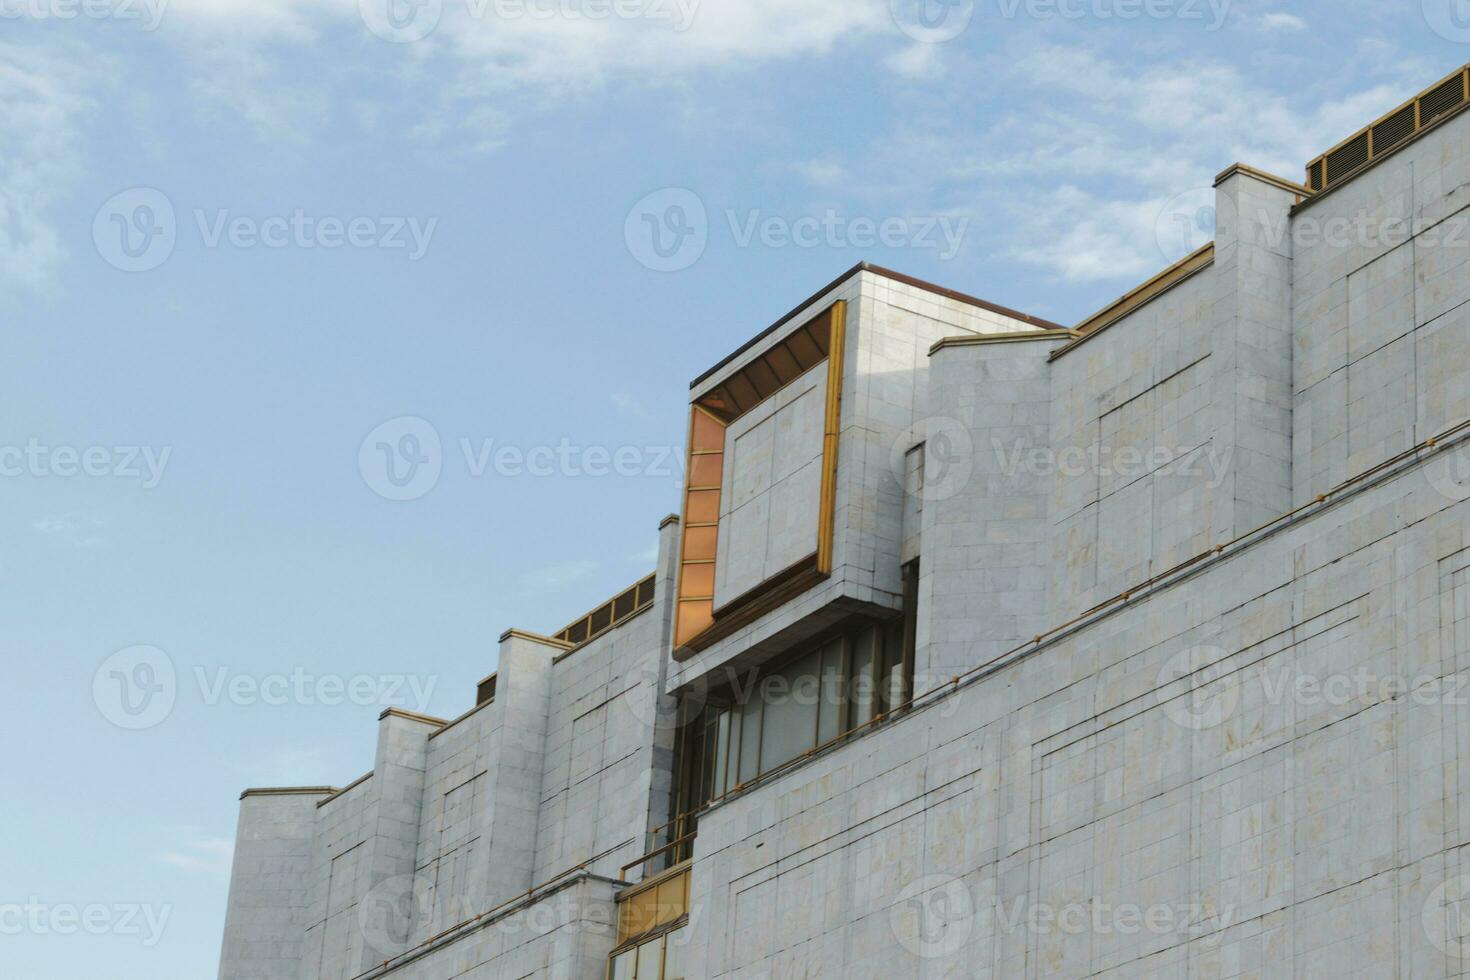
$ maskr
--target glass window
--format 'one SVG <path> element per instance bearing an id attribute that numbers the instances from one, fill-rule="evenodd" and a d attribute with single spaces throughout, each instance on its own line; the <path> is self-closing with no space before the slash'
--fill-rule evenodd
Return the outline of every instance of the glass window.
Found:
<path id="1" fill-rule="evenodd" d="M 877 629 L 867 629 L 858 635 L 853 642 L 853 647 L 849 697 L 852 709 L 849 728 L 855 728 L 871 720 L 877 712 L 876 705 L 876 674 L 878 656 L 877 643 Z"/>
<path id="2" fill-rule="evenodd" d="M 626 951 L 614 957 L 612 961 L 611 980 L 635 980 L 638 954 L 638 950 L 634 948 Z"/>
<path id="3" fill-rule="evenodd" d="M 716 762 L 715 795 L 723 795 L 729 788 L 731 746 L 730 733 L 732 712 L 727 710 L 721 712 L 718 717 L 716 736 L 717 761 Z"/>
<path id="4" fill-rule="evenodd" d="M 728 694 L 737 700 L 735 704 L 709 703 L 688 744 L 679 749 L 705 761 L 687 808 L 694 809 L 788 763 L 812 749 L 830 743 L 904 704 L 912 691 L 912 620 L 896 619 L 883 625 L 868 621 L 764 673 L 742 679 Z M 916 564 L 907 570 L 916 581 Z M 688 799 L 681 786 L 679 800 Z"/>
<path id="5" fill-rule="evenodd" d="M 760 744 L 764 705 L 761 697 L 755 697 L 741 709 L 740 743 L 740 751 L 737 783 L 745 783 L 755 778 L 760 773 Z"/>
<path id="6" fill-rule="evenodd" d="M 794 759 L 815 745 L 818 717 L 821 652 L 813 651 L 764 679 L 760 686 L 761 699 L 764 703 L 764 718 L 761 755 L 761 772 L 768 771 Z"/>
<path id="7" fill-rule="evenodd" d="M 686 926 L 665 935 L 665 943 L 664 980 L 686 980 L 686 963 L 687 946 L 690 936 L 690 929 Z"/>
<path id="8" fill-rule="evenodd" d="M 660 980 L 662 968 L 664 937 L 659 937 L 638 946 L 636 950 L 638 957 L 635 980 Z"/>
<path id="9" fill-rule="evenodd" d="M 844 645 L 840 639 L 829 643 L 822 651 L 819 715 L 817 741 L 819 745 L 832 741 L 842 733 L 842 711 L 845 699 L 842 688 Z"/>

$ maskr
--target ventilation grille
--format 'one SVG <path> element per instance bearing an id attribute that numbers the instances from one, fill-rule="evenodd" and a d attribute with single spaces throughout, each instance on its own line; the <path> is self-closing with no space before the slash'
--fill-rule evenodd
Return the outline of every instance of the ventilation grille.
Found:
<path id="1" fill-rule="evenodd" d="M 1456 77 L 1445 82 L 1420 99 L 1420 125 L 1426 125 L 1465 102 L 1464 84 L 1462 78 Z"/>
<path id="2" fill-rule="evenodd" d="M 572 644 L 581 644 L 597 637 L 653 603 L 655 592 L 655 574 L 649 576 L 555 634 L 554 638 Z"/>
<path id="3" fill-rule="evenodd" d="M 1325 160 L 1318 160 L 1311 165 L 1308 170 L 1308 185 L 1311 190 L 1316 191 L 1323 189 L 1325 186 Z"/>
<path id="4" fill-rule="evenodd" d="M 1346 174 L 1367 163 L 1370 158 L 1368 133 L 1364 132 L 1337 150 L 1327 156 L 1326 161 L 1327 181 L 1329 185 L 1339 180 Z"/>
<path id="5" fill-rule="evenodd" d="M 1307 168 L 1307 186 L 1314 192 L 1321 191 L 1347 178 L 1388 152 L 1405 143 L 1427 127 L 1444 119 L 1466 107 L 1470 94 L 1470 66 L 1466 66 L 1372 124 L 1309 164 Z"/>
<path id="6" fill-rule="evenodd" d="M 1382 153 L 1405 140 L 1415 132 L 1415 108 L 1413 104 L 1406 106 L 1390 117 L 1372 128 L 1372 142 L 1374 155 Z"/>

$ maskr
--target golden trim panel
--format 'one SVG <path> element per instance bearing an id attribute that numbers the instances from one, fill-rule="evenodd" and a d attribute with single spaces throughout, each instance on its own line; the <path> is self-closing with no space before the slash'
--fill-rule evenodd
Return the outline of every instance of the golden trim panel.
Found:
<path id="1" fill-rule="evenodd" d="M 681 550 L 676 590 L 675 659 L 684 660 L 831 574 L 834 547 L 838 449 L 840 430 L 847 310 L 846 301 L 840 300 L 771 346 L 791 356 L 762 354 L 691 405 Z M 696 484 L 694 477 L 696 464 L 705 472 L 722 469 L 728 425 L 822 362 L 827 361 L 821 472 L 816 551 L 716 611 L 712 591 L 718 560 L 718 528 L 722 487 Z M 798 335 L 812 342 L 810 347 L 792 339 Z M 749 377 L 745 374 L 758 364 L 765 367 Z M 822 357 L 813 360 L 813 352 L 820 350 Z"/>

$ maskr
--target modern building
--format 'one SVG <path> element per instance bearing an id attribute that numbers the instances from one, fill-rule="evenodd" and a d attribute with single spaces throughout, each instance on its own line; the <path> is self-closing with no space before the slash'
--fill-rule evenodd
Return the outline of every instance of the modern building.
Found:
<path id="1" fill-rule="evenodd" d="M 661 523 L 655 573 L 559 631 L 508 630 L 474 709 L 453 721 L 385 711 L 373 770 L 340 788 L 249 789 L 242 796 L 220 980 L 771 977 L 1450 977 L 1470 972 L 1470 431 L 1470 65 L 1310 163 L 1306 185 L 1234 164 L 1215 181 L 1216 239 L 1077 326 L 1068 328 L 864 264 L 844 273 L 692 383 L 683 511 Z"/>

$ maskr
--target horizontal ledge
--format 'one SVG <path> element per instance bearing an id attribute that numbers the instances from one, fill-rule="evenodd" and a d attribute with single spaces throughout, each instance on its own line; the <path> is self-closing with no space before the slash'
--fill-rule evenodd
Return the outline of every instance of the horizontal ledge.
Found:
<path id="1" fill-rule="evenodd" d="M 1214 186 L 1217 187 L 1232 176 L 1240 174 L 1252 177 L 1298 195 L 1311 196 L 1313 192 L 1306 185 L 1300 184 L 1243 163 L 1237 162 L 1228 167 L 1215 177 Z"/>
<path id="2" fill-rule="evenodd" d="M 394 707 L 390 707 L 384 710 L 379 716 L 380 721 L 391 716 L 424 723 L 442 727 L 448 724 L 448 720 L 408 711 Z"/>
<path id="3" fill-rule="evenodd" d="M 949 347 L 970 346 L 1026 342 L 1044 340 L 1071 340 L 1081 336 L 1080 332 L 1070 329 L 1029 331 L 1001 334 L 976 334 L 958 335 L 942 338 L 930 347 L 929 352 L 931 356 L 941 350 Z"/>
<path id="4" fill-rule="evenodd" d="M 503 643 L 512 638 L 517 638 L 539 643 L 568 651 L 577 645 L 571 643 L 528 631 L 513 628 L 505 631 L 499 638 L 499 642 Z"/>
<path id="5" fill-rule="evenodd" d="M 322 786 L 316 787 L 281 787 L 247 788 L 240 795 L 240 799 L 256 796 L 328 795 L 339 792 L 338 787 Z"/>
<path id="6" fill-rule="evenodd" d="M 316 804 L 318 809 L 345 795 L 352 790 L 365 783 L 373 777 L 375 771 L 372 770 L 359 777 Z"/>

